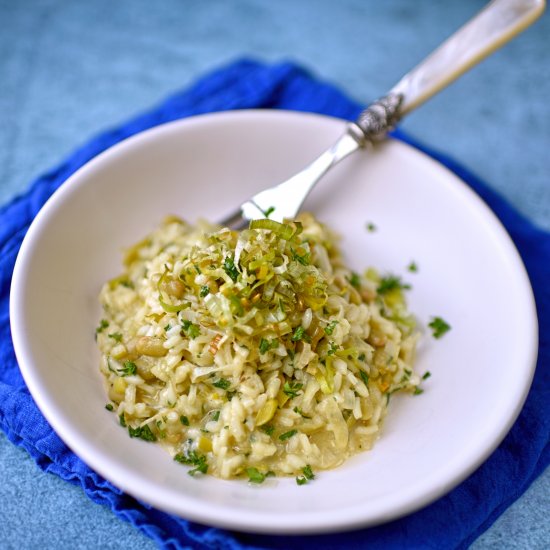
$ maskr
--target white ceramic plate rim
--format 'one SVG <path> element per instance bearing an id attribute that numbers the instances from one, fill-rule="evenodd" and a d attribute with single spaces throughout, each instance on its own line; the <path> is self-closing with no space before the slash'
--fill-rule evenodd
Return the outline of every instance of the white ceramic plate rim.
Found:
<path id="1" fill-rule="evenodd" d="M 176 131 L 182 124 L 187 127 L 228 119 L 237 123 L 240 117 L 263 117 L 267 123 L 273 117 L 287 116 L 309 118 L 328 118 L 313 114 L 258 111 L 253 110 L 210 114 L 172 122 L 146 131 L 121 142 L 96 157 L 70 177 L 50 198 L 32 223 L 21 247 L 14 270 L 10 301 L 10 317 L 14 346 L 22 374 L 33 397 L 49 423 L 74 452 L 96 471 L 125 491 L 164 510 L 185 516 L 189 519 L 218 526 L 246 531 L 270 533 L 316 533 L 355 528 L 384 522 L 412 512 L 442 496 L 471 474 L 495 449 L 509 430 L 519 413 L 529 390 L 536 362 L 538 342 L 538 334 L 535 303 L 527 274 L 517 250 L 501 223 L 480 198 L 458 177 L 430 157 L 407 145 L 402 144 L 429 165 L 432 170 L 443 173 L 456 190 L 462 194 L 469 207 L 477 211 L 498 235 L 500 242 L 515 265 L 517 288 L 532 314 L 524 320 L 532 336 L 525 353 L 525 365 L 530 367 L 529 375 L 520 381 L 510 399 L 509 413 L 494 430 L 492 438 L 481 448 L 476 447 L 468 449 L 457 464 L 450 463 L 440 476 L 430 479 L 428 484 L 420 482 L 406 495 L 401 495 L 397 500 L 387 497 L 376 516 L 366 517 L 363 510 L 359 507 L 346 510 L 344 514 L 305 512 L 298 517 L 280 515 L 276 521 L 267 513 L 259 511 L 251 517 L 243 517 L 241 512 L 200 503 L 183 494 L 177 503 L 166 499 L 155 483 L 126 471 L 108 457 L 104 456 L 61 415 L 55 401 L 44 391 L 34 369 L 25 338 L 25 319 L 20 307 L 25 291 L 27 265 L 36 239 L 41 233 L 49 218 L 75 188 L 81 175 L 94 170 L 139 143 L 154 139 L 160 133 Z"/>

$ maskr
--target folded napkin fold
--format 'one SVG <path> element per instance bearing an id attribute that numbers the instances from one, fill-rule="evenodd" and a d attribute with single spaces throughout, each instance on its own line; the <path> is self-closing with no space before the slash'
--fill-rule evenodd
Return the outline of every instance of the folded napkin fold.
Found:
<path id="1" fill-rule="evenodd" d="M 0 426 L 12 442 L 26 449 L 41 469 L 80 486 L 93 501 L 108 506 L 115 514 L 134 525 L 165 548 L 308 548 L 390 548 L 394 547 L 465 548 L 490 526 L 507 507 L 520 496 L 550 462 L 549 438 L 550 412 L 547 401 L 550 365 L 550 234 L 537 228 L 520 215 L 481 181 L 453 160 L 420 144 L 397 130 L 394 135 L 432 156 L 469 184 L 489 205 L 505 226 L 520 252 L 534 288 L 540 324 L 540 351 L 534 382 L 522 412 L 507 437 L 485 463 L 465 481 L 447 495 L 416 513 L 380 526 L 341 534 L 297 537 L 283 537 L 245 534 L 203 526 L 159 511 L 125 494 L 90 469 L 63 443 L 38 410 L 21 376 L 14 353 L 9 328 L 9 288 L 16 256 L 29 225 L 46 200 L 70 175 L 93 157 L 126 137 L 165 122 L 207 112 L 249 108 L 269 108 L 316 112 L 352 120 L 362 109 L 333 86 L 318 81 L 296 65 L 289 63 L 271 65 L 245 60 L 233 63 L 204 77 L 190 88 L 174 95 L 155 108 L 119 127 L 101 134 L 75 151 L 59 166 L 37 179 L 26 194 L 0 209 L 0 420 Z"/>

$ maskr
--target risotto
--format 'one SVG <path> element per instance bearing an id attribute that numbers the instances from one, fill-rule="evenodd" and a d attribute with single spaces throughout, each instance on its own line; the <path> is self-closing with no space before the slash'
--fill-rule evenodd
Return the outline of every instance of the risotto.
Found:
<path id="1" fill-rule="evenodd" d="M 252 221 L 249 229 L 237 232 L 200 222 L 196 227 L 170 216 L 159 228 L 127 251 L 124 258 L 124 273 L 105 284 L 99 297 L 105 313 L 96 331 L 101 357 L 100 367 L 108 387 L 108 405 L 130 436 L 160 443 L 177 461 L 190 466 L 189 474 L 206 473 L 225 479 L 243 477 L 260 483 L 268 476 L 295 476 L 299 485 L 313 479 L 316 471 L 337 467 L 351 455 L 370 449 L 379 435 L 392 393 L 399 391 L 419 393 L 420 377 L 412 371 L 417 335 L 413 318 L 407 311 L 401 279 L 368 269 L 362 274 L 353 272 L 344 265 L 335 234 L 311 215 L 302 213 L 296 221 L 283 224 L 267 219 Z"/>

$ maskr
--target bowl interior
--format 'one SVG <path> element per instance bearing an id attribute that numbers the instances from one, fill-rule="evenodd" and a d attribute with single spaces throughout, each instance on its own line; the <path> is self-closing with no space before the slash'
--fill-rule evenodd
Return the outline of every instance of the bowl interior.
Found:
<path id="1" fill-rule="evenodd" d="M 438 342 L 426 331 L 419 348 L 417 370 L 432 372 L 422 395 L 393 398 L 382 437 L 372 451 L 359 455 L 334 471 L 320 473 L 314 483 L 299 488 L 293 479 L 278 479 L 257 487 L 209 478 L 193 479 L 159 447 L 130 438 L 104 406 L 107 401 L 98 366 L 99 356 L 93 337 L 101 313 L 97 296 L 103 282 L 119 274 L 122 248 L 140 240 L 171 212 L 193 222 L 196 218 L 220 219 L 250 195 L 295 173 L 334 141 L 344 129 L 342 121 L 314 115 L 252 111 L 203 116 L 163 126 L 127 140 L 92 161 L 62 186 L 40 213 L 25 239 L 14 274 L 11 310 L 13 337 L 21 369 L 37 404 L 64 441 L 95 470 L 127 492 L 162 509 L 205 523 L 262 532 L 318 532 L 377 523 L 412 511 L 452 488 L 485 459 L 506 433 L 522 405 L 532 377 L 537 347 L 535 309 L 527 276 L 513 244 L 492 213 L 469 188 L 439 164 L 402 143 L 390 141 L 368 153 L 358 153 L 338 166 L 318 185 L 305 206 L 340 233 L 347 262 L 358 271 L 370 266 L 401 275 L 414 286 L 409 295 L 410 308 L 425 326 L 433 315 L 445 317 L 453 329 Z M 405 271 L 411 259 L 420 267 L 416 275 Z M 366 223 L 375 222 L 377 231 L 367 232 Z"/>

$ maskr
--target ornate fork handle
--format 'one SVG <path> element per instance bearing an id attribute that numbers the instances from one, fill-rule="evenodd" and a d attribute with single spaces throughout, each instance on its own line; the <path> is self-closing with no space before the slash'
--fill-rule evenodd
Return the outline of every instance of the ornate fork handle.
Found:
<path id="1" fill-rule="evenodd" d="M 345 133 L 326 151 L 303 170 L 285 182 L 257 194 L 241 205 L 239 209 L 221 223 L 233 228 L 242 228 L 252 219 L 264 217 L 269 210 L 271 218 L 281 222 L 285 218 L 293 218 L 298 212 L 303 202 L 316 183 L 330 168 L 355 151 L 382 140 L 403 116 L 420 105 L 480 61 L 507 42 L 527 27 L 541 15 L 545 7 L 545 0 L 493 0 L 476 16 L 454 34 L 396 84 L 388 94 L 372 104 L 360 114 L 356 122 L 347 124 Z"/>

